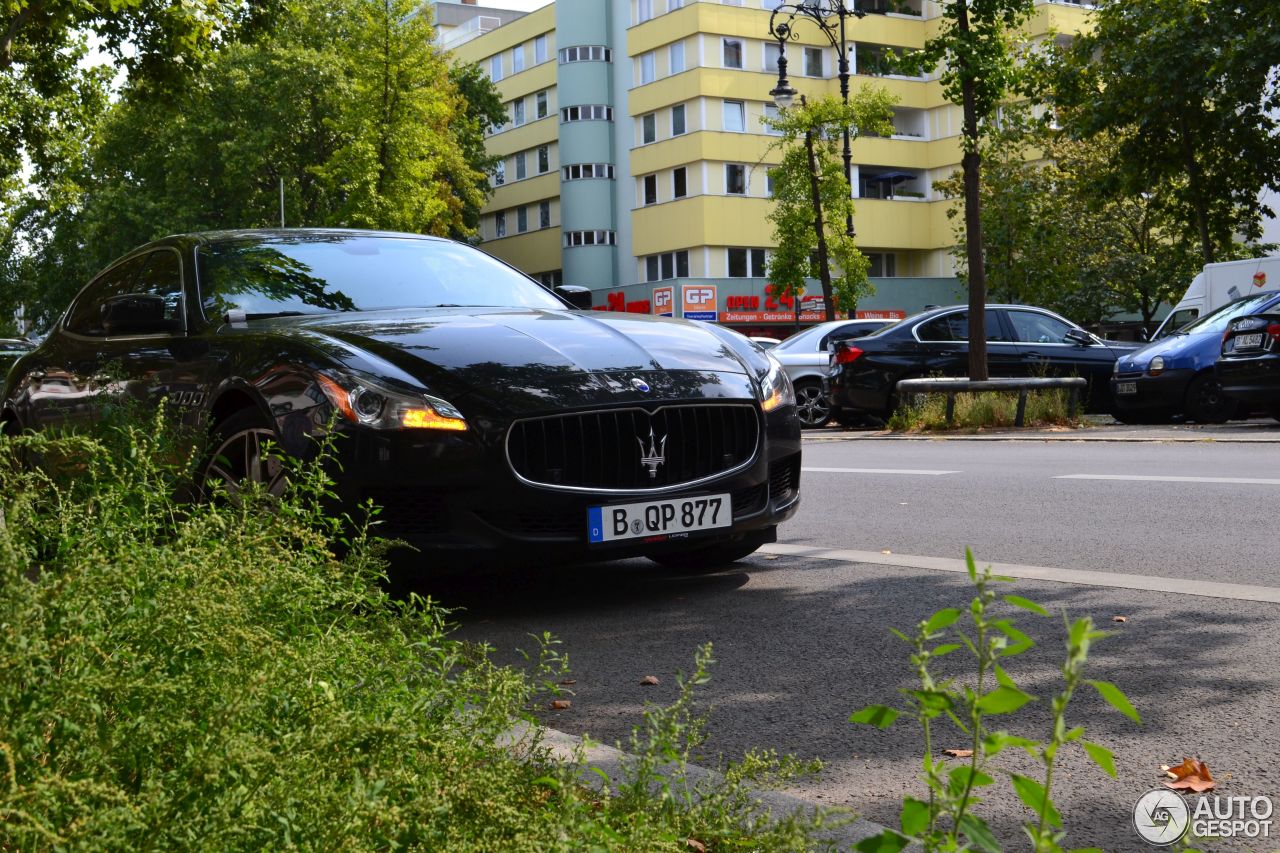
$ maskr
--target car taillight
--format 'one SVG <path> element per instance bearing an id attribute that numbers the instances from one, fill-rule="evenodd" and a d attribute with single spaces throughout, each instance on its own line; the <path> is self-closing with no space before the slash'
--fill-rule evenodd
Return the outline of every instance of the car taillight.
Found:
<path id="1" fill-rule="evenodd" d="M 1272 323 L 1267 326 L 1266 333 L 1275 341 L 1280 342 L 1280 323 Z"/>
<path id="2" fill-rule="evenodd" d="M 840 344 L 836 350 L 835 355 L 835 364 L 846 364 L 854 362 L 863 355 L 863 351 L 859 348 L 845 344 Z"/>

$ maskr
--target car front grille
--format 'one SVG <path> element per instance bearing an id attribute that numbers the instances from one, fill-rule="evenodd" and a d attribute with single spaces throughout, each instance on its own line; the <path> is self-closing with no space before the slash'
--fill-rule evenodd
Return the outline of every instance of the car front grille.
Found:
<path id="1" fill-rule="evenodd" d="M 738 489 L 731 493 L 734 520 L 753 514 L 760 510 L 766 502 L 768 495 L 768 483 L 762 483 L 757 485 Z"/>
<path id="2" fill-rule="evenodd" d="M 363 501 L 372 501 L 381 511 L 373 518 L 377 523 L 373 530 L 375 535 L 390 538 L 397 536 L 435 536 L 444 534 L 449 530 L 448 518 L 444 497 L 438 494 L 424 493 L 421 489 L 405 487 L 391 487 L 366 490 L 363 495 Z"/>
<path id="3" fill-rule="evenodd" d="M 664 406 L 651 412 L 640 408 L 612 409 L 524 420 L 513 423 L 507 438 L 507 458 L 514 472 L 528 483 L 555 488 L 632 491 L 661 489 L 700 481 L 741 468 L 754 458 L 759 439 L 759 421 L 756 406 L 741 404 Z"/>
<path id="4" fill-rule="evenodd" d="M 776 461 L 770 465 L 770 476 L 769 489 L 771 499 L 776 502 L 787 501 L 798 492 L 800 475 L 800 458 L 796 456 L 788 459 Z"/>

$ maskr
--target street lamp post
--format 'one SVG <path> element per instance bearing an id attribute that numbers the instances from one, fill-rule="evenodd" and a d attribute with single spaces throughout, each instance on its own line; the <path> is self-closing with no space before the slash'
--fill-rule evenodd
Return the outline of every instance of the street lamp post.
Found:
<path id="1" fill-rule="evenodd" d="M 810 19 L 839 52 L 838 75 L 843 103 L 848 104 L 850 67 L 846 34 L 846 21 L 850 18 L 862 18 L 867 13 L 844 0 L 803 0 L 799 2 L 780 4 L 770 16 L 770 34 L 779 44 L 778 70 L 779 74 L 777 85 L 770 93 L 779 109 L 784 109 L 792 105 L 797 93 L 788 80 L 786 74 L 787 61 L 785 51 L 786 42 L 798 39 L 795 27 L 797 19 Z M 852 158 L 850 129 L 847 123 L 843 129 L 843 162 L 846 181 L 852 193 Z M 855 235 L 851 212 L 846 216 L 846 234 L 851 237 Z"/>

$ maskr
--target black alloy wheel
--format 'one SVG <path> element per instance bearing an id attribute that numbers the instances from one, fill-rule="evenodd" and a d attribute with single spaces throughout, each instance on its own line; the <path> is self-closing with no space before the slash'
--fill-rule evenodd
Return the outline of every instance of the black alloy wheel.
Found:
<path id="1" fill-rule="evenodd" d="M 274 498 L 282 497 L 287 485 L 287 468 L 284 463 L 282 450 L 267 445 L 276 443 L 277 437 L 273 430 L 263 425 L 263 418 L 252 410 L 243 410 L 231 416 L 217 426 L 212 433 L 211 451 L 203 471 L 202 486 L 207 493 L 211 481 L 225 489 L 226 494 L 234 499 L 246 483 L 259 484 L 268 495 Z"/>
<path id="2" fill-rule="evenodd" d="M 1202 373 L 1194 378 L 1189 385 L 1186 393 L 1185 410 L 1187 417 L 1199 423 L 1223 423 L 1231 419 L 1236 413 L 1239 403 L 1224 394 L 1219 383 L 1212 373 Z"/>
<path id="3" fill-rule="evenodd" d="M 820 384 L 812 381 L 804 381 L 796 384 L 795 389 L 797 401 L 797 413 L 803 428 L 808 429 L 820 428 L 826 425 L 830 419 L 831 409 L 826 397 Z"/>

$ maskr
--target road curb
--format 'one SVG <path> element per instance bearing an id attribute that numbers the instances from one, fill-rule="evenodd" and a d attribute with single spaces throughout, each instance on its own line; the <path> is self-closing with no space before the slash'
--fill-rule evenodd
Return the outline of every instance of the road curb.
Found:
<path id="1" fill-rule="evenodd" d="M 536 728 L 521 722 L 509 734 L 509 746 L 514 749 L 541 748 L 557 761 L 568 763 L 575 761 L 581 750 L 582 760 L 579 777 L 584 784 L 598 789 L 605 783 L 599 774 L 603 773 L 614 788 L 624 780 L 628 763 L 635 761 L 635 757 L 618 749 L 558 730 L 544 727 Z M 834 818 L 839 817 L 838 810 L 783 792 L 748 787 L 762 811 L 775 815 L 824 813 Z M 822 829 L 817 838 L 831 841 L 838 849 L 849 850 L 860 840 L 884 832 L 884 826 L 860 817 L 856 817 L 847 823 Z M 692 790 L 704 784 L 715 784 L 723 781 L 723 773 L 690 764 L 685 767 L 685 784 Z M 663 776 L 670 776 L 674 769 L 669 766 L 658 770 Z"/>

